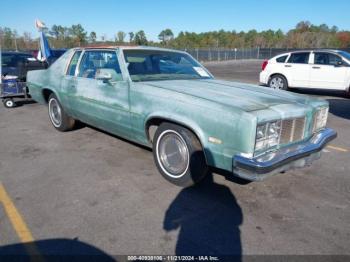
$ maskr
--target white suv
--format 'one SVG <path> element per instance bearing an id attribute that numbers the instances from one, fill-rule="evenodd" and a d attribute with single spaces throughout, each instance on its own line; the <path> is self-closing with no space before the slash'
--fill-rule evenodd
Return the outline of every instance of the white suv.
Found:
<path id="1" fill-rule="evenodd" d="M 289 88 L 307 88 L 324 89 L 341 90 L 347 92 L 349 95 L 350 79 L 350 54 L 344 51 L 332 50 L 309 50 L 305 51 L 298 51 L 281 54 L 263 62 L 262 67 L 262 71 L 260 74 L 260 82 L 273 88 L 286 90 Z"/>

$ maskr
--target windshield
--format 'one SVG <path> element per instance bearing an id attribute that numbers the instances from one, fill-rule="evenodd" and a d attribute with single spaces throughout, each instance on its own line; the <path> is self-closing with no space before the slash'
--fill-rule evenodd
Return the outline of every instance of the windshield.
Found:
<path id="1" fill-rule="evenodd" d="M 350 60 L 350 53 L 343 51 L 341 51 L 337 52 L 348 60 Z"/>
<path id="2" fill-rule="evenodd" d="M 168 80 L 191 79 L 207 79 L 212 78 L 208 71 L 204 68 L 196 61 L 188 55 L 184 53 L 158 50 L 124 50 L 124 55 L 132 81 L 147 81 Z"/>

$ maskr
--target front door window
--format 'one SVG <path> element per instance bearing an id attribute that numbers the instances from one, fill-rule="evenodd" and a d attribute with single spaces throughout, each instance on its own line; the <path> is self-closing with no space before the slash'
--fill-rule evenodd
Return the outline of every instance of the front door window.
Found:
<path id="1" fill-rule="evenodd" d="M 98 79 L 98 74 L 99 76 L 102 70 L 106 74 L 110 74 L 110 81 L 114 82 L 122 80 L 122 75 L 118 61 L 116 52 L 112 51 L 85 51 L 84 55 L 80 64 L 78 76 L 79 77 L 95 79 Z"/>

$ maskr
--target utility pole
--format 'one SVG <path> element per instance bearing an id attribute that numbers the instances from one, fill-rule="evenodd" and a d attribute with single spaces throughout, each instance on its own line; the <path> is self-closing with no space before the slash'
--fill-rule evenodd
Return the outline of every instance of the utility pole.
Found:
<path id="1" fill-rule="evenodd" d="M 2 83 L 2 47 L 1 38 L 0 41 L 0 86 Z"/>
<path id="2" fill-rule="evenodd" d="M 18 50 L 17 41 L 16 37 L 14 38 L 15 44 L 15 49 L 17 53 Z"/>

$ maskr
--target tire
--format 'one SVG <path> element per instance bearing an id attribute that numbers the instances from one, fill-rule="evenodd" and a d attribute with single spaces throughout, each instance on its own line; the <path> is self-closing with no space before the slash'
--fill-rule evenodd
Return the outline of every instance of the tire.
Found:
<path id="1" fill-rule="evenodd" d="M 288 83 L 285 77 L 277 74 L 278 75 L 274 75 L 269 79 L 268 86 L 271 88 L 281 90 L 288 90 Z"/>
<path id="2" fill-rule="evenodd" d="M 6 108 L 12 108 L 16 107 L 16 104 L 12 98 L 8 98 L 4 99 L 3 103 Z"/>
<path id="3" fill-rule="evenodd" d="M 345 93 L 345 97 L 350 99 L 350 87 Z"/>
<path id="4" fill-rule="evenodd" d="M 75 124 L 75 120 L 66 114 L 58 99 L 55 94 L 52 93 L 49 97 L 48 102 L 48 110 L 49 118 L 53 126 L 58 130 L 63 132 L 68 131 L 73 129 Z"/>
<path id="5" fill-rule="evenodd" d="M 156 131 L 153 141 L 153 154 L 155 163 L 159 171 L 164 178 L 175 185 L 183 187 L 189 187 L 201 181 L 208 173 L 209 169 L 206 163 L 205 156 L 201 144 L 195 135 L 189 130 L 183 127 L 170 123 L 162 123 Z"/>

